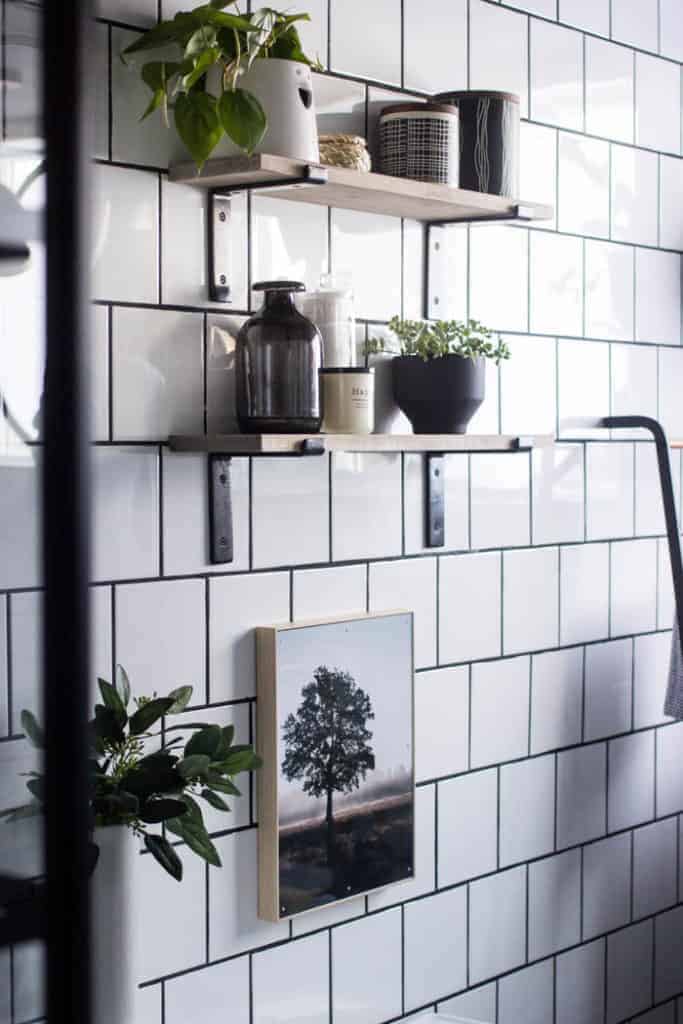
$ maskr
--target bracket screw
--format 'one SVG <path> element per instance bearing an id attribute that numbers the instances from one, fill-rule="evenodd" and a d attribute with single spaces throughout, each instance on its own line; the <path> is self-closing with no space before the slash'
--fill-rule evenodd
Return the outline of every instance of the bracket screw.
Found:
<path id="1" fill-rule="evenodd" d="M 218 217 L 219 215 L 219 220 L 224 223 L 227 219 L 227 216 L 225 212 L 226 211 L 220 211 Z"/>
<path id="2" fill-rule="evenodd" d="M 441 248 L 440 242 L 435 242 L 434 247 L 435 251 L 440 251 L 440 246 Z"/>
<path id="3" fill-rule="evenodd" d="M 221 285 L 225 285 L 227 281 L 226 275 L 222 274 L 219 277 L 219 281 Z"/>
<path id="4" fill-rule="evenodd" d="M 438 305 L 440 300 L 438 296 L 434 296 L 433 299 L 433 303 L 434 305 Z"/>

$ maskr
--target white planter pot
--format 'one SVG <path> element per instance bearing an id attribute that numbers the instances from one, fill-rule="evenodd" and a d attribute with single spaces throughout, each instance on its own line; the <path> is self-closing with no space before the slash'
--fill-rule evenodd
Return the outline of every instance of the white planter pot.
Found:
<path id="1" fill-rule="evenodd" d="M 299 62 L 273 58 L 256 60 L 249 71 L 240 78 L 239 86 L 251 92 L 258 98 L 266 113 L 268 126 L 262 142 L 255 149 L 255 153 L 268 153 L 314 163 L 319 162 L 318 138 L 311 68 Z M 212 158 L 240 155 L 244 152 L 225 135 L 212 154 Z M 213 69 L 207 76 L 207 90 L 214 95 L 220 94 L 220 70 Z M 189 155 L 178 139 L 173 155 L 174 160 L 189 160 Z"/>
<path id="2" fill-rule="evenodd" d="M 138 963 L 134 924 L 135 907 L 134 886 L 136 859 L 139 855 L 139 844 L 130 830 L 119 826 L 96 829 L 94 839 L 100 850 L 99 860 L 91 880 L 92 970 L 93 1024 L 132 1024 L 135 1018 L 135 1007 L 137 992 L 137 967 Z"/>

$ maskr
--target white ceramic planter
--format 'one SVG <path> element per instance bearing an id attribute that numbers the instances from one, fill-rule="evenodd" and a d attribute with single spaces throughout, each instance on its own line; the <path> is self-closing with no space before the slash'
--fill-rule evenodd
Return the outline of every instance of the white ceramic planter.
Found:
<path id="1" fill-rule="evenodd" d="M 138 961 L 134 926 L 135 903 L 134 888 L 136 859 L 139 855 L 139 844 L 129 829 L 115 826 L 95 830 L 94 840 L 100 849 L 99 861 L 91 880 L 93 1024 L 130 1024 L 134 1021 L 137 990 L 136 970 Z"/>

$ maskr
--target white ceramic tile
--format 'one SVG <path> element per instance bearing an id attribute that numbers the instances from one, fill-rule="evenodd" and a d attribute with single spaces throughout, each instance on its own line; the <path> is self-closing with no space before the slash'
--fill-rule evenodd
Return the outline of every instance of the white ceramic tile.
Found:
<path id="1" fill-rule="evenodd" d="M 403 223 L 402 254 L 402 267 L 403 287 L 402 291 L 403 317 L 417 319 L 423 315 L 425 296 L 424 264 L 426 251 L 426 235 L 422 223 L 405 219 Z"/>
<path id="2" fill-rule="evenodd" d="M 499 369 L 492 360 L 487 360 L 485 371 L 485 398 L 483 403 L 468 425 L 468 432 L 473 433 L 499 433 Z"/>
<path id="3" fill-rule="evenodd" d="M 360 896 L 353 899 L 349 899 L 300 915 L 292 920 L 292 937 L 298 936 L 361 916 L 365 913 L 365 897 Z"/>
<path id="4" fill-rule="evenodd" d="M 344 925 L 334 930 L 332 937 L 332 968 L 334 981 L 332 997 L 332 1010 L 335 1024 L 371 1024 L 400 1015 L 402 1007 L 401 978 L 401 911 L 395 909 Z M 373 950 L 373 956 L 367 956 L 368 950 Z"/>
<path id="5" fill-rule="evenodd" d="M 324 562 L 329 560 L 329 470 L 328 457 L 298 460 L 294 463 L 277 457 L 256 459 L 252 466 L 252 526 L 253 568 L 264 568 L 281 565 L 285 562 L 296 564 Z"/>
<path id="6" fill-rule="evenodd" d="M 553 1017 L 553 994 L 554 984 L 552 963 L 547 961 L 532 966 L 501 979 L 499 986 L 499 1024 L 516 1024 L 520 1021 L 524 1021 L 528 1024 L 544 1024 Z"/>
<path id="7" fill-rule="evenodd" d="M 470 9 L 470 88 L 511 92 L 520 96 L 520 114 L 526 118 L 528 109 L 528 19 L 524 15 L 494 6 L 481 0 L 475 0 Z"/>
<path id="8" fill-rule="evenodd" d="M 604 1019 L 605 965 L 605 951 L 604 938 L 592 943 L 581 946 L 557 957 L 556 964 L 557 1024 L 591 1024 Z"/>
<path id="9" fill-rule="evenodd" d="M 162 265 L 161 292 L 163 302 L 168 304 L 209 307 L 225 311 L 226 305 L 209 303 L 206 250 L 206 197 L 203 190 L 171 183 L 162 175 L 161 196 L 161 233 L 162 237 L 161 256 Z M 229 239 L 221 258 L 228 270 L 230 291 L 230 305 L 243 309 L 248 307 L 247 280 L 248 273 L 247 244 L 247 195 L 238 193 L 231 196 Z"/>
<path id="10" fill-rule="evenodd" d="M 217 838 L 215 844 L 222 862 L 222 868 L 209 868 L 209 958 L 213 960 L 231 956 L 237 953 L 288 938 L 290 928 L 286 922 L 280 923 L 265 922 L 257 918 L 257 830 L 248 830 Z"/>
<path id="11" fill-rule="evenodd" d="M 491 225 L 475 228 L 470 235 L 470 316 L 494 330 L 526 331 L 528 322 L 528 264 L 527 255 L 528 233 L 517 228 Z M 495 288 L 491 287 L 492 274 L 497 283 Z"/>
<path id="12" fill-rule="evenodd" d="M 658 233 L 658 183 L 659 173 L 658 158 L 656 154 L 628 147 L 614 145 L 611 150 L 611 213 L 612 239 L 646 245 L 657 245 Z"/>
<path id="13" fill-rule="evenodd" d="M 634 729 L 663 723 L 668 720 L 664 717 L 663 706 L 671 649 L 671 633 L 661 633 L 655 635 L 636 637 L 634 641 Z"/>
<path id="14" fill-rule="evenodd" d="M 555 795 L 555 755 L 548 755 L 505 766 L 500 771 L 500 863 L 502 867 L 534 858 L 553 851 L 554 845 Z"/>
<path id="15" fill-rule="evenodd" d="M 475 1021 L 481 1024 L 494 1024 L 496 1013 L 496 997 L 497 985 L 495 981 L 469 990 L 454 998 L 438 1004 L 438 1012 L 454 1015 L 457 1019 L 462 1018 L 468 1021 Z"/>
<path id="16" fill-rule="evenodd" d="M 43 625 L 44 598 L 42 592 L 26 592 L 11 595 L 9 601 L 9 624 L 11 640 L 10 659 L 12 682 L 12 719 L 10 725 L 12 734 L 23 734 L 20 718 L 22 710 L 27 709 L 37 715 L 39 719 L 43 719 L 43 674 L 41 636 Z"/>
<path id="17" fill-rule="evenodd" d="M 335 0 L 332 6 L 330 27 L 331 41 L 331 70 L 399 85 L 401 76 L 401 6 L 399 0 L 376 0 L 372 9 L 371 29 L 359 32 L 349 31 L 357 14 L 353 0 Z"/>
<path id="18" fill-rule="evenodd" d="M 98 16 L 145 28 L 156 22 L 158 13 L 156 0 L 98 0 Z"/>
<path id="19" fill-rule="evenodd" d="M 681 339 L 681 257 L 677 254 L 642 249 L 636 249 L 636 340 L 679 346 Z"/>
<path id="20" fill-rule="evenodd" d="M 445 550 L 460 550 L 469 548 L 469 517 L 468 494 L 469 465 L 467 454 L 447 454 L 444 459 L 443 468 L 445 523 Z M 425 542 L 425 478 L 426 472 L 425 457 L 417 453 L 405 453 L 404 458 L 404 492 L 405 548 L 407 555 L 430 551 Z"/>
<path id="21" fill-rule="evenodd" d="M 527 453 L 507 454 L 473 454 L 470 461 L 471 545 L 473 549 L 526 545 L 530 544 L 530 489 L 529 484 L 530 460 Z"/>
<path id="22" fill-rule="evenodd" d="M 156 303 L 158 299 L 159 278 L 158 269 L 158 176 L 150 172 L 99 164 L 93 167 L 94 186 L 92 244 L 93 298 L 114 301 Z"/>
<path id="23" fill-rule="evenodd" d="M 624 47 L 586 36 L 585 51 L 586 98 L 586 130 L 589 134 L 609 138 L 617 141 L 634 142 L 634 72 L 633 53 Z"/>
<path id="24" fill-rule="evenodd" d="M 226 994 L 229 993 L 231 1019 L 237 1024 L 249 1024 L 249 962 L 247 956 L 234 960 L 210 966 L 198 971 L 168 980 L 165 984 L 165 1017 L 167 1024 L 184 1024 L 196 1013 L 199 1006 L 204 1024 L 223 1024 Z"/>
<path id="25" fill-rule="evenodd" d="M 325 66 L 327 62 L 328 38 L 328 5 L 325 0 L 310 0 L 305 8 L 310 17 L 310 22 L 297 22 L 297 28 L 304 52 L 313 60 L 318 60 Z M 182 0 L 184 8 L 186 3 Z"/>
<path id="26" fill-rule="evenodd" d="M 471 767 L 476 768 L 525 756 L 528 751 L 529 737 L 529 707 L 530 661 L 528 656 L 488 662 L 472 666 L 471 702 Z M 502 716 L 507 724 L 504 730 L 497 728 Z"/>
<path id="27" fill-rule="evenodd" d="M 438 826 L 438 839 L 439 887 L 457 884 L 467 879 L 495 870 L 497 865 L 497 822 L 498 794 L 497 773 L 494 768 L 481 772 L 475 772 L 439 783 L 438 790 L 439 811 Z M 463 836 L 467 836 L 467 842 L 463 842 Z"/>
<path id="28" fill-rule="evenodd" d="M 609 0 L 598 0 L 594 2 L 590 0 L 559 0 L 559 21 L 598 35 L 609 36 L 610 21 Z"/>
<path id="29" fill-rule="evenodd" d="M 330 983 L 329 944 L 329 935 L 324 932 L 256 954 L 252 960 L 253 981 L 253 1024 L 279 1024 L 282 1020 L 301 1018 L 312 1024 L 326 1024 L 329 1020 L 329 987 Z"/>
<path id="30" fill-rule="evenodd" d="M 646 346 L 616 344 L 611 346 L 611 365 L 610 369 L 611 393 L 611 409 L 613 415 L 644 415 L 657 418 L 657 359 L 654 350 Z M 615 435 L 622 439 L 648 436 L 643 430 L 621 430 Z"/>
<path id="31" fill-rule="evenodd" d="M 683 777 L 680 771 L 681 756 L 683 755 L 683 723 L 676 723 L 660 729 L 657 734 L 656 754 L 657 762 L 657 789 L 656 812 L 658 817 L 672 814 L 683 810 Z"/>
<path id="32" fill-rule="evenodd" d="M 237 339 L 240 329 L 246 321 L 246 317 L 209 315 L 207 319 L 206 332 L 206 418 L 207 432 L 228 433 L 239 433 L 239 426 L 237 420 L 235 384 L 235 355 Z M 247 304 L 245 289 L 245 305 Z"/>
<path id="33" fill-rule="evenodd" d="M 572 233 L 607 237 L 609 233 L 610 202 L 609 183 L 609 144 L 602 140 L 559 132 L 558 190 L 558 225 L 560 230 Z"/>
<path id="34" fill-rule="evenodd" d="M 587 539 L 593 540 L 624 536 L 632 536 L 634 531 L 634 446 L 630 443 L 589 444 L 586 449 L 586 521 Z"/>
<path id="35" fill-rule="evenodd" d="M 9 948 L 5 948 L 0 954 L 0 1019 L 7 1024 L 11 1021 L 11 981 L 10 952 Z"/>
<path id="36" fill-rule="evenodd" d="M 627 924 L 630 919 L 631 881 L 631 838 L 629 834 L 622 834 L 589 844 L 584 848 L 583 869 L 583 939 L 589 939 Z"/>
<path id="37" fill-rule="evenodd" d="M 522 866 L 473 883 L 470 887 L 469 913 L 470 917 L 470 981 L 475 983 L 517 967 L 525 961 L 526 929 L 526 870 Z"/>
<path id="38" fill-rule="evenodd" d="M 94 449 L 92 486 L 94 523 L 92 579 L 97 580 L 109 580 L 146 577 L 158 575 L 159 565 L 158 452 L 151 448 L 108 447 Z"/>
<path id="39" fill-rule="evenodd" d="M 572 850 L 559 855 L 547 858 L 529 865 L 529 958 L 534 959 L 551 954 L 580 941 L 580 908 L 581 862 L 579 850 Z"/>
<path id="40" fill-rule="evenodd" d="M 655 540 L 641 540 L 618 542 L 612 545 L 610 588 L 610 632 L 613 637 L 636 632 L 645 632 L 656 628 L 657 566 L 657 545 Z"/>
<path id="41" fill-rule="evenodd" d="M 352 276 L 355 316 L 384 321 L 400 311 L 400 267 L 401 263 L 400 222 L 396 217 L 386 217 L 378 213 L 360 213 L 356 210 L 332 210 L 332 269 L 336 272 L 350 272 Z"/>
<path id="42" fill-rule="evenodd" d="M 203 318 L 198 314 L 149 309 L 120 308 L 113 311 L 112 339 L 113 399 L 113 437 L 120 441 L 154 439 L 165 440 L 171 433 L 196 434 L 203 431 Z"/>
<path id="43" fill-rule="evenodd" d="M 370 564 L 369 569 L 369 611 L 379 611 L 403 608 L 414 612 L 414 638 L 415 664 L 417 668 L 435 665 L 437 660 L 436 638 L 437 622 L 437 575 L 435 558 L 393 561 Z"/>
<path id="44" fill-rule="evenodd" d="M 530 116 L 532 120 L 553 124 L 578 131 L 583 129 L 583 39 L 581 33 L 532 18 L 530 25 Z"/>
<path id="45" fill-rule="evenodd" d="M 136 895 L 136 912 L 133 924 L 135 936 L 132 940 L 138 953 L 137 970 L 138 980 L 142 981 L 158 977 L 166 972 L 173 973 L 204 962 L 206 922 L 205 864 L 201 858 L 183 845 L 176 850 L 183 864 L 183 880 L 181 886 L 165 872 L 150 854 L 141 855 L 137 860 L 133 883 Z"/>
<path id="46" fill-rule="evenodd" d="M 431 892 L 435 889 L 436 808 L 436 785 L 420 786 L 415 792 L 415 869 L 412 879 L 385 888 L 369 894 L 367 900 L 369 911 L 374 911 Z M 299 919 L 305 923 L 309 918 L 313 920 L 316 915 L 306 914 Z M 361 899 L 361 913 L 365 910 Z M 347 905 L 352 905 L 357 901 L 348 901 Z M 293 924 L 296 934 L 297 922 Z"/>
<path id="47" fill-rule="evenodd" d="M 405 59 L 405 87 L 431 93 L 445 90 L 458 90 L 467 88 L 467 0 L 438 0 L 430 6 L 429 17 L 425 18 L 425 12 L 420 0 L 408 0 L 404 7 Z"/>
<path id="48" fill-rule="evenodd" d="M 681 970 L 678 946 L 680 938 L 680 930 L 683 923 L 683 908 L 679 907 L 663 914 L 655 919 L 655 982 L 654 999 L 659 1002 L 680 994 L 681 982 Z"/>
<path id="49" fill-rule="evenodd" d="M 635 830 L 633 834 L 633 916 L 637 919 L 648 916 L 674 904 L 677 899 L 677 819 L 669 819 Z"/>
<path id="50" fill-rule="evenodd" d="M 417 782 L 467 770 L 468 765 L 469 713 L 469 674 L 466 666 L 417 673 L 415 680 L 415 753 Z"/>
<path id="51" fill-rule="evenodd" d="M 532 507 L 533 513 L 532 536 L 534 544 L 542 544 L 582 540 L 584 536 L 584 448 L 578 445 L 553 445 L 536 449 L 532 456 Z"/>
<path id="52" fill-rule="evenodd" d="M 560 339 L 558 346 L 558 415 L 560 436 L 595 438 L 608 435 L 599 428 L 584 426 L 582 421 L 594 421 L 609 414 L 610 389 L 609 348 L 605 344 Z"/>
<path id="53" fill-rule="evenodd" d="M 467 980 L 467 892 L 462 888 L 440 893 L 406 906 L 404 925 L 405 939 L 405 1009 L 410 1010 L 465 987 Z"/>
<path id="54" fill-rule="evenodd" d="M 658 43 L 658 5 L 657 0 L 612 0 L 612 39 L 627 44 L 642 50 L 656 51 Z"/>
<path id="55" fill-rule="evenodd" d="M 655 446 L 650 444 L 635 445 L 636 463 L 636 490 L 635 531 L 637 535 L 665 534 L 665 526 L 663 506 Z M 671 469 L 675 496 L 680 494 L 680 462 L 675 452 L 671 464 Z M 676 501 L 677 512 L 679 507 L 679 500 Z"/>
<path id="56" fill-rule="evenodd" d="M 313 290 L 319 286 L 320 276 L 328 270 L 328 210 L 323 206 L 294 203 L 286 200 L 253 194 L 252 199 L 252 273 L 251 278 L 253 282 L 281 279 L 302 281 L 308 290 Z M 253 295 L 251 305 L 257 307 L 261 305 L 263 295 Z"/>
<path id="57" fill-rule="evenodd" d="M 313 73 L 313 82 L 318 128 L 319 134 L 328 134 L 345 133 L 365 136 L 365 87 L 360 83 L 327 75 Z"/>
<path id="58" fill-rule="evenodd" d="M 675 603 L 668 543 L 664 538 L 657 541 L 658 547 L 657 557 L 658 571 L 657 602 L 657 629 L 669 629 L 674 619 L 675 611 Z"/>
<path id="59" fill-rule="evenodd" d="M 648 1007 L 652 999 L 652 983 L 653 921 L 647 921 L 607 936 L 607 1024 L 615 1024 Z"/>
<path id="60" fill-rule="evenodd" d="M 7 598 L 3 594 L 0 598 L 0 735 L 5 735 L 9 733 L 9 706 L 7 686 L 8 664 L 8 637 Z"/>
<path id="61" fill-rule="evenodd" d="M 683 405 L 680 401 L 680 393 L 676 383 L 681 379 L 679 375 L 683 367 L 683 352 L 672 349 L 660 349 L 658 354 L 659 358 L 659 417 L 670 438 L 674 439 L 683 438 Z"/>
<path id="62" fill-rule="evenodd" d="M 255 627 L 288 622 L 290 616 L 289 573 L 266 573 L 262 574 L 215 578 L 211 580 L 209 593 L 210 697 L 215 702 L 255 696 L 255 644 L 254 631 Z"/>
<path id="63" fill-rule="evenodd" d="M 45 945 L 38 941 L 18 945 L 13 954 L 12 972 L 14 1013 L 14 1021 L 29 1021 L 41 1016 L 46 1012 L 46 975 L 47 967 Z"/>
<path id="64" fill-rule="evenodd" d="M 392 365 L 393 356 L 383 353 L 368 357 L 368 366 L 374 370 L 375 380 L 375 399 L 374 408 L 376 433 L 386 433 L 403 434 L 413 432 L 409 421 L 399 409 L 394 399 L 392 379 Z M 383 326 L 373 326 L 368 328 L 371 337 L 380 338 L 388 340 L 391 333 Z"/>
<path id="65" fill-rule="evenodd" d="M 190 685 L 194 686 L 193 703 L 205 703 L 205 586 L 203 580 L 181 580 L 122 585 L 116 587 L 116 660 L 124 666 L 130 678 L 134 695 L 149 695 L 154 692 L 162 696 L 179 686 Z"/>
<path id="66" fill-rule="evenodd" d="M 332 457 L 332 557 L 335 561 L 396 555 L 401 553 L 401 464 L 400 455 L 347 453 L 335 453 Z"/>
<path id="67" fill-rule="evenodd" d="M 166 168 L 178 143 L 174 127 L 165 125 L 161 110 L 157 110 L 143 121 L 142 117 L 149 104 L 152 94 L 139 74 L 145 60 L 138 55 L 125 63 L 120 59 L 121 52 L 138 37 L 137 33 L 118 28 L 112 28 L 112 159 L 118 162 Z M 151 59 L 159 59 L 158 53 Z M 172 122 L 172 111 L 168 118 Z"/>
<path id="68" fill-rule="evenodd" d="M 683 23 L 680 16 L 680 7 L 677 0 L 660 0 L 660 26 L 661 54 L 683 62 Z"/>
<path id="69" fill-rule="evenodd" d="M 579 648 L 547 652 L 532 657 L 531 706 L 531 735 L 530 752 L 534 754 L 580 743 L 582 727 L 583 651 Z"/>
<path id="70" fill-rule="evenodd" d="M 2 501 L 0 505 L 0 585 L 4 588 L 38 586 L 43 578 L 40 560 L 40 463 L 26 450 L 24 455 L 2 459 L 0 474 Z"/>
<path id="71" fill-rule="evenodd" d="M 556 345 L 554 339 L 526 336 L 522 337 L 506 336 L 504 340 L 510 349 L 511 358 L 501 364 L 500 377 L 501 399 L 501 428 L 503 432 L 524 434 L 553 433 L 556 425 Z M 539 449 L 539 453 L 546 456 L 551 449 Z"/>
<path id="72" fill-rule="evenodd" d="M 557 776 L 557 844 L 559 848 L 575 845 L 605 834 L 606 784 L 607 762 L 605 744 L 594 744 L 563 752 L 558 755 Z"/>
<path id="73" fill-rule="evenodd" d="M 681 101 L 680 68 L 674 63 L 636 52 L 635 90 L 636 104 L 636 121 L 635 142 L 639 146 L 677 154 L 681 152 Z"/>
<path id="74" fill-rule="evenodd" d="M 587 240 L 585 244 L 586 336 L 614 340 L 632 340 L 634 333 L 634 309 L 633 302 L 634 280 L 634 255 L 629 247 L 612 243 Z"/>
<path id="75" fill-rule="evenodd" d="M 582 286 L 583 279 L 582 244 L 579 238 L 536 232 L 530 234 L 531 253 L 530 258 L 531 289 L 530 331 L 540 334 L 582 335 L 582 311 L 583 307 Z"/>
<path id="76" fill-rule="evenodd" d="M 609 629 L 608 612 L 609 590 L 609 548 L 607 544 L 591 544 L 562 549 L 560 567 L 560 642 L 564 645 L 599 639 L 607 637 Z"/>
<path id="77" fill-rule="evenodd" d="M 90 312 L 90 327 L 91 347 L 89 367 L 89 384 L 90 414 L 89 433 L 93 440 L 107 440 L 109 436 L 109 318 L 108 308 L 101 306 L 92 306 Z"/>
<path id="78" fill-rule="evenodd" d="M 367 601 L 367 576 L 366 567 L 361 565 L 353 565 L 326 569 L 301 570 L 293 573 L 292 613 L 294 621 L 340 615 L 365 612 Z"/>
<path id="79" fill-rule="evenodd" d="M 189 453 L 176 453 L 163 449 L 163 523 L 164 573 L 168 575 L 233 571 L 246 571 L 249 567 L 249 467 L 247 458 L 233 458 L 231 464 L 231 487 L 233 518 L 233 535 L 234 557 L 232 562 L 220 565 L 212 565 L 209 560 L 209 524 L 206 459 L 202 455 Z"/>
<path id="80" fill-rule="evenodd" d="M 631 725 L 633 655 L 631 640 L 618 640 L 587 646 L 585 653 L 585 698 L 584 717 L 585 727 L 584 740 L 589 741 L 628 731 Z"/>
<path id="81" fill-rule="evenodd" d="M 556 215 L 557 199 L 557 133 L 554 128 L 523 121 L 520 126 L 520 196 L 536 196 L 536 201 L 552 207 L 554 212 L 550 219 L 531 223 L 530 227 L 553 230 L 557 225 Z"/>
<path id="82" fill-rule="evenodd" d="M 551 647 L 558 643 L 559 635 L 558 587 L 559 559 L 557 548 L 547 547 L 516 552 L 507 550 L 503 555 L 503 652 L 508 654 Z"/>
<path id="83" fill-rule="evenodd" d="M 661 1006 L 660 1006 L 633 1019 L 634 1024 L 675 1024 L 675 1015 L 676 1007 L 673 1001 Z M 679 1000 L 679 1011 L 680 1013 L 681 1000 Z"/>
<path id="84" fill-rule="evenodd" d="M 676 158 L 661 155 L 659 164 L 660 172 L 660 189 L 659 200 L 660 222 L 660 243 L 663 247 L 672 248 L 680 251 L 683 247 L 683 162 Z"/>
<path id="85" fill-rule="evenodd" d="M 462 662 L 499 655 L 501 651 L 501 628 L 500 619 L 501 597 L 501 556 L 497 553 L 488 553 L 445 557 L 440 559 L 439 596 L 439 663 Z"/>
<path id="86" fill-rule="evenodd" d="M 96 22 L 91 28 L 95 54 L 94 67 L 96 69 L 94 77 L 94 143 L 93 154 L 95 158 L 107 160 L 109 156 L 109 33 L 108 26 Z"/>
<path id="87" fill-rule="evenodd" d="M 98 690 L 96 679 L 100 677 L 109 680 L 112 675 L 113 647 L 112 624 L 112 587 L 89 587 L 90 625 L 90 655 L 91 691 L 94 703 Z"/>

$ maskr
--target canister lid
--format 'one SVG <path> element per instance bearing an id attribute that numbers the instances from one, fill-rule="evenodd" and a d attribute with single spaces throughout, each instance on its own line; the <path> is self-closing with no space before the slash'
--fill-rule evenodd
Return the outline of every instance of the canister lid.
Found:
<path id="1" fill-rule="evenodd" d="M 351 373 L 360 374 L 374 374 L 374 368 L 358 367 L 350 366 L 346 367 L 322 367 L 319 372 L 326 375 Z"/>
<path id="2" fill-rule="evenodd" d="M 306 287 L 304 283 L 290 280 L 273 280 L 269 281 L 262 281 L 252 285 L 253 291 L 277 291 L 300 292 L 306 291 Z"/>
<path id="3" fill-rule="evenodd" d="M 519 96 L 512 93 L 495 91 L 479 90 L 463 90 L 459 91 L 448 91 L 437 94 L 432 98 L 438 103 L 456 103 L 461 100 L 483 98 L 506 100 L 514 103 L 519 104 L 520 100 Z"/>
<path id="4" fill-rule="evenodd" d="M 457 116 L 458 112 L 457 107 L 451 104 L 444 102 L 413 102 L 411 103 L 396 103 L 383 108 L 380 113 L 380 118 L 401 113 L 439 113 L 453 115 Z"/>

